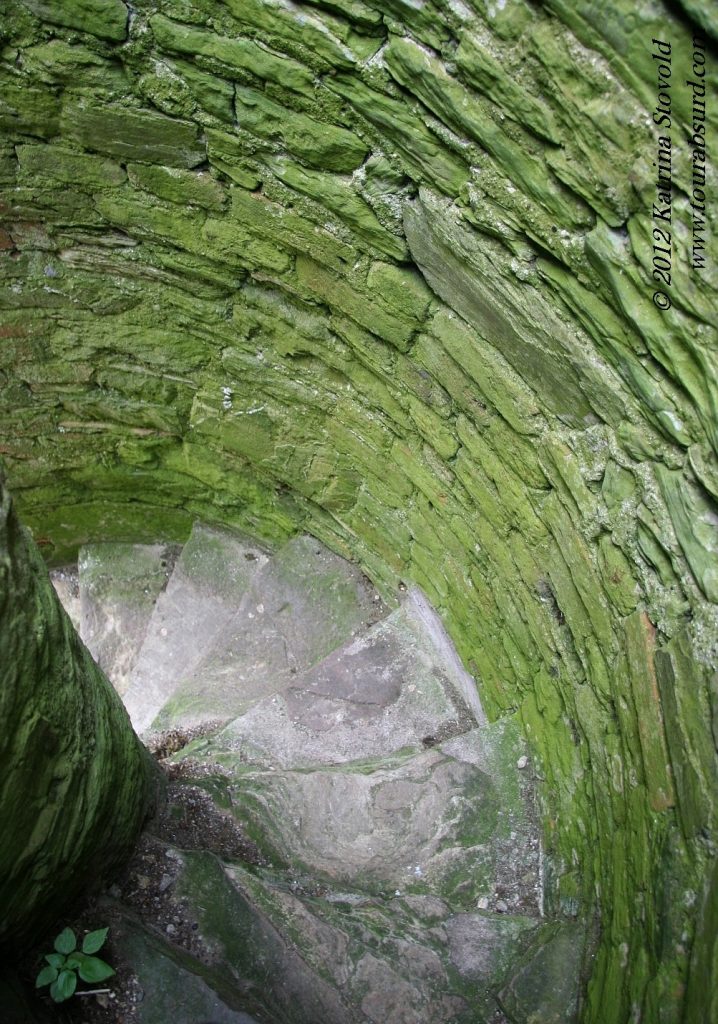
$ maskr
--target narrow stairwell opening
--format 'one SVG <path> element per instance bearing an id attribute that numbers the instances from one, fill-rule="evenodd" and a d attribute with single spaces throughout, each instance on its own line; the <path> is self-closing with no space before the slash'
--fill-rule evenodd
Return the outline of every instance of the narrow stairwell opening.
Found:
<path id="1" fill-rule="evenodd" d="M 196 523 L 185 545 L 95 544 L 81 549 L 77 567 L 54 571 L 52 581 L 86 644 L 122 696 L 135 728 L 160 760 L 167 776 L 167 802 L 143 834 L 127 873 L 100 900 L 112 920 L 114 949 L 122 966 L 121 1001 L 132 1023 L 226 1021 L 423 1024 L 511 1024 L 529 1019 L 571 1021 L 576 1014 L 585 937 L 582 925 L 544 916 L 542 856 L 533 767 L 517 721 L 508 715 L 489 725 L 475 688 L 436 613 L 417 587 L 402 590 L 391 608 L 359 570 L 310 536 L 298 536 L 273 550 L 245 536 Z"/>

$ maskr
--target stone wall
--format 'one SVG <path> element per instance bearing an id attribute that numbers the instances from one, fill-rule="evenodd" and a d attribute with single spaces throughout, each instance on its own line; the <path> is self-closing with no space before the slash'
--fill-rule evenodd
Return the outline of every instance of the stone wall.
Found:
<path id="1" fill-rule="evenodd" d="M 710 1020 L 718 997 L 706 980 L 718 926 L 717 889 L 708 872 L 715 853 L 718 624 L 716 270 L 691 271 L 691 90 L 684 86 L 696 52 L 705 54 L 709 95 L 716 95 L 715 22 L 708 4 L 458 0 L 11 0 L 4 21 L 0 79 L 2 263 L 7 299 L 0 329 L 1 451 L 25 518 L 50 561 L 63 562 L 86 539 L 184 538 L 194 517 L 238 527 L 272 541 L 306 529 L 359 562 L 390 597 L 400 581 L 418 583 L 440 610 L 493 718 L 518 708 L 542 769 L 547 906 L 565 914 L 595 917 L 598 939 L 583 1016 L 600 1024 Z M 671 309 L 653 305 L 651 210 L 656 197 L 655 38 L 671 42 L 673 176 Z M 718 138 L 713 102 L 707 137 Z"/>

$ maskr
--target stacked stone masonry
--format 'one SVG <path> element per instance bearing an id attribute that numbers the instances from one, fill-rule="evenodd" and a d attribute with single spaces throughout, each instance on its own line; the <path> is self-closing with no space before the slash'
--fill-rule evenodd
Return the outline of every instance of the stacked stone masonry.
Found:
<path id="1" fill-rule="evenodd" d="M 715 1015 L 718 986 L 706 984 L 718 931 L 715 867 L 718 716 L 718 524 L 716 262 L 690 272 L 689 160 L 675 160 L 673 306 L 664 313 L 651 303 L 655 72 L 650 39 L 671 37 L 675 67 L 689 68 L 696 38 L 705 47 L 707 91 L 716 96 L 716 17 L 705 4 L 412 0 L 9 0 L 0 23 L 0 251 L 4 291 L 0 338 L 0 451 L 22 515 L 50 563 L 62 564 L 87 540 L 184 540 L 196 518 L 241 529 L 275 543 L 303 530 L 359 563 L 390 600 L 400 582 L 419 584 L 439 610 L 493 720 L 517 711 L 542 770 L 546 898 L 552 912 L 594 920 L 598 945 L 587 969 L 584 1022 L 698 1022 Z M 688 153 L 691 91 L 675 87 L 673 136 L 676 152 Z M 706 132 L 718 138 L 714 103 Z"/>

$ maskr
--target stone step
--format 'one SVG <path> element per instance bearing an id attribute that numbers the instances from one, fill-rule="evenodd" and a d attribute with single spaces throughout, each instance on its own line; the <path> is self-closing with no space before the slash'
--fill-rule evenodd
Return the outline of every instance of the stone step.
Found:
<path id="1" fill-rule="evenodd" d="M 441 900 L 416 898 L 412 905 L 390 895 L 370 897 L 360 892 L 327 890 L 306 879 L 270 877 L 235 864 L 214 864 L 203 855 L 183 854 L 183 871 L 177 883 L 177 894 L 197 911 L 200 938 L 226 962 L 234 964 L 257 985 L 263 985 L 269 1019 L 298 1024 L 320 1021 L 324 1024 L 418 1024 L 467 1024 L 476 1018 L 463 995 L 461 982 L 449 972 L 446 940 L 440 933 L 442 918 L 451 912 Z"/>
<path id="2" fill-rule="evenodd" d="M 198 762 L 225 775 L 233 813 L 251 832 L 269 863 L 297 867 L 328 884 L 358 887 L 367 892 L 433 892 L 457 906 L 479 906 L 484 909 L 538 916 L 542 914 L 542 855 L 535 799 L 535 785 L 518 720 L 506 718 L 418 752 L 405 749 L 384 757 L 325 766 L 281 768 L 264 761 L 258 767 L 245 747 L 231 753 L 222 732 L 195 741 L 172 760 Z"/>
<path id="3" fill-rule="evenodd" d="M 305 876 L 223 861 L 211 852 L 168 847 L 163 854 L 168 868 L 156 932 L 127 919 L 112 926 L 115 946 L 134 966 L 143 995 L 139 1003 L 139 1024 L 156 1024 L 169 1020 L 184 1024 L 207 1020 L 248 1024 L 247 1013 L 284 1024 L 380 1024 L 477 1024 L 570 1024 L 574 1023 L 584 937 L 574 922 L 547 922 L 526 915 L 458 910 L 437 895 L 390 892 L 375 895 L 351 888 L 330 888 Z M 173 923 L 169 940 L 164 927 L 165 919 Z M 186 991 L 186 1003 L 177 997 Z"/>
<path id="4" fill-rule="evenodd" d="M 266 695 L 283 691 L 299 673 L 315 664 L 348 639 L 364 631 L 386 611 L 377 593 L 358 569 L 311 537 L 300 536 L 285 544 L 258 572 L 239 608 L 205 644 L 202 658 L 186 667 L 154 722 L 160 729 L 194 726 L 209 720 L 234 718 Z"/>
<path id="5" fill-rule="evenodd" d="M 139 545 L 119 543 L 100 543 L 82 547 L 78 557 L 78 578 L 80 609 L 79 631 L 85 645 L 121 695 L 126 691 L 137 656 L 145 637 L 156 599 L 166 586 L 179 550 L 173 545 Z"/>
<path id="6" fill-rule="evenodd" d="M 294 865 L 333 886 L 361 887 L 365 892 L 433 893 L 457 906 L 481 906 L 537 915 L 540 901 L 540 847 L 538 833 L 520 793 L 513 804 L 502 803 L 499 791 L 487 774 L 473 764 L 449 756 L 439 748 L 385 762 L 350 764 L 337 768 L 305 771 L 236 771 L 233 793 L 235 813 L 251 825 L 254 836 L 262 835 L 267 855 L 275 862 Z M 510 873 L 504 863 L 510 855 Z"/>
<path id="7" fill-rule="evenodd" d="M 459 674 L 452 652 L 447 652 L 425 628 L 412 594 L 403 605 L 381 622 L 332 653 L 313 668 L 291 680 L 284 690 L 265 698 L 228 724 L 217 739 L 228 751 L 241 751 L 243 757 L 257 764 L 290 768 L 313 767 L 387 756 L 404 748 L 420 750 L 450 736 L 462 733 L 476 725 L 477 706 L 469 707 L 464 697 L 468 677 Z"/>
<path id="8" fill-rule="evenodd" d="M 269 554 L 255 542 L 225 531 L 195 523 L 190 537 L 183 548 L 166 588 L 157 601 L 124 698 L 135 731 L 143 733 L 150 729 L 158 713 L 173 694 L 179 679 L 199 663 L 236 614 L 254 577 L 268 562 Z"/>
<path id="9" fill-rule="evenodd" d="M 490 914 L 479 911 L 451 916 L 445 924 L 452 964 L 466 982 L 482 993 L 488 987 L 501 1015 L 488 1018 L 494 1024 L 575 1024 L 579 1016 L 579 992 L 586 945 L 585 926 L 571 919 L 537 922 L 531 919 L 507 914 Z"/>

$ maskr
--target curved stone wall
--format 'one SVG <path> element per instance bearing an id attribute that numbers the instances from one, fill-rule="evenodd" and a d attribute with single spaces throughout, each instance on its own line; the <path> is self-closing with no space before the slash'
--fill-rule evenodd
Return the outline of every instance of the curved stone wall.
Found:
<path id="1" fill-rule="evenodd" d="M 417 582 L 441 612 L 492 717 L 518 712 L 542 769 L 546 858 L 545 899 L 551 910 L 592 919 L 598 940 L 582 1017 L 594 1022 L 709 1020 L 718 997 L 706 980 L 715 952 L 718 891 L 715 879 L 718 602 L 715 262 L 691 271 L 693 93 L 684 83 L 696 61 L 715 97 L 715 27 L 708 6 L 548 1 L 420 0 L 9 0 L 0 69 L 2 264 L 8 299 L 0 328 L 1 453 L 23 514 L 50 560 L 62 562 L 86 539 L 184 538 L 194 517 L 235 526 L 272 540 L 306 529 L 360 563 L 389 596 L 401 582 Z M 657 72 L 666 55 L 652 39 L 671 46 L 671 287 L 651 280 L 657 191 Z M 660 286 L 673 304 L 662 311 L 651 300 Z M 718 138 L 711 102 L 706 138 Z"/>

